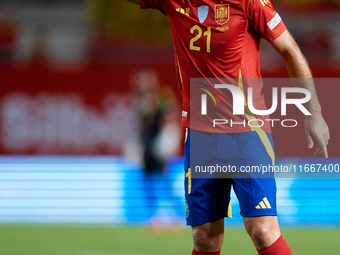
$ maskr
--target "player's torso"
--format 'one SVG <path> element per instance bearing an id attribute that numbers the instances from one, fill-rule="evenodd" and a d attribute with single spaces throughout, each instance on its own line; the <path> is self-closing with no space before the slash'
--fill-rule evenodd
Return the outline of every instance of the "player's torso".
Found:
<path id="1" fill-rule="evenodd" d="M 226 125 L 216 128 L 212 126 L 213 119 L 231 119 L 241 122 L 246 119 L 246 116 L 233 116 L 231 94 L 226 91 L 219 91 L 223 106 L 215 106 L 213 100 L 207 100 L 208 108 L 215 110 L 206 115 L 201 116 L 200 106 L 195 105 L 200 99 L 194 99 L 190 82 L 191 78 L 213 78 L 217 79 L 230 78 L 236 78 L 236 82 L 234 85 L 238 86 L 237 78 L 256 78 L 260 78 L 259 65 L 259 34 L 251 27 L 244 10 L 245 0 L 162 0 L 163 11 L 167 16 L 171 27 L 176 55 L 176 63 L 179 83 L 183 98 L 182 113 L 182 126 L 203 132 L 224 133 L 238 133 L 251 131 L 250 127 L 239 126 L 231 128 Z M 260 105 L 259 109 L 265 108 L 263 97 L 258 91 L 262 91 L 260 86 L 254 93 L 254 98 Z M 201 85 L 204 90 L 213 91 L 211 82 L 207 82 L 208 85 Z M 193 83 L 196 92 L 198 90 Z"/>
<path id="2" fill-rule="evenodd" d="M 173 35 L 176 54 L 179 60 L 179 64 L 185 65 L 185 69 L 188 69 L 187 65 L 193 66 L 195 70 L 186 70 L 193 77 L 204 77 L 208 78 L 215 77 L 236 77 L 239 69 L 242 57 L 242 52 L 244 44 L 244 35 L 247 28 L 247 21 L 240 0 L 217 1 L 215 0 L 164 0 L 164 10 L 169 20 Z"/>

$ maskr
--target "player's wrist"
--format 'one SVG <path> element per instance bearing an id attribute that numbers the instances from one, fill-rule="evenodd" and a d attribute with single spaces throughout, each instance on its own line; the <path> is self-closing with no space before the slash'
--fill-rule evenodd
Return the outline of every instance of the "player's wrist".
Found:
<path id="1" fill-rule="evenodd" d="M 319 104 L 313 104 L 313 107 L 308 107 L 311 109 L 308 109 L 311 114 L 311 115 L 306 116 L 309 117 L 322 117 L 321 105 Z"/>
<path id="2" fill-rule="evenodd" d="M 306 116 L 306 121 L 307 121 L 323 120 L 324 119 L 322 114 L 321 111 L 317 111 L 319 112 L 313 112 L 312 115 Z"/>

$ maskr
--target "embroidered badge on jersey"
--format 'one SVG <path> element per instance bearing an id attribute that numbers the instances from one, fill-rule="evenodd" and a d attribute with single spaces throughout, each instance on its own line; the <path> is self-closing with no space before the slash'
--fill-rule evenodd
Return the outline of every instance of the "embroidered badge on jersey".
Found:
<path id="1" fill-rule="evenodd" d="M 208 15 L 209 10 L 209 6 L 203 5 L 201 7 L 200 5 L 197 9 L 198 18 L 201 24 L 202 23 L 203 23 L 206 19 Z"/>
<path id="2" fill-rule="evenodd" d="M 270 29 L 273 30 L 282 20 L 279 14 L 277 12 L 273 19 L 268 22 L 267 24 Z"/>
<path id="3" fill-rule="evenodd" d="M 229 15 L 230 9 L 229 4 L 218 4 L 220 5 L 215 5 L 215 20 L 218 24 L 222 25 L 226 23 L 229 19 Z"/>

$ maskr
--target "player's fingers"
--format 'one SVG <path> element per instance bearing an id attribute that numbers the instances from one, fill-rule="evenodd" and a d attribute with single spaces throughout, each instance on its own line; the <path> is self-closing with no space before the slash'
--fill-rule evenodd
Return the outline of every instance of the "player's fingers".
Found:
<path id="1" fill-rule="evenodd" d="M 323 143 L 320 143 L 320 146 L 317 150 L 314 155 L 315 157 L 319 156 L 323 151 L 323 154 L 325 158 L 329 158 L 328 157 L 327 145 Z"/>
<path id="2" fill-rule="evenodd" d="M 317 150 L 318 151 L 314 154 L 319 154 L 315 156 L 317 156 L 321 154 L 322 151 L 326 159 L 327 157 L 328 159 L 328 154 L 327 147 L 329 139 L 324 138 L 326 136 L 323 136 L 323 139 L 319 136 L 317 136 L 315 137 L 320 147 L 318 148 L 322 150 L 318 153 L 317 152 L 319 151 Z"/>
<path id="3" fill-rule="evenodd" d="M 330 133 L 328 131 L 327 136 L 327 140 L 326 138 L 327 142 L 327 146 L 330 139 Z"/>
<path id="4" fill-rule="evenodd" d="M 309 131 L 306 131 L 307 142 L 308 146 L 309 149 L 313 148 L 314 144 L 313 139 Z"/>
<path id="5" fill-rule="evenodd" d="M 327 145 L 324 145 L 322 149 L 323 153 L 325 158 L 329 158 L 328 157 Z"/>
<path id="6" fill-rule="evenodd" d="M 330 133 L 328 128 L 322 133 L 321 137 L 322 135 L 323 139 L 324 140 L 326 145 L 328 145 L 328 143 L 330 139 Z"/>
<path id="7" fill-rule="evenodd" d="M 323 151 L 321 147 L 319 147 L 314 154 L 315 157 L 319 156 L 322 152 Z"/>
<path id="8" fill-rule="evenodd" d="M 307 121 L 307 118 L 304 124 L 307 141 L 307 144 L 309 149 L 313 147 L 314 145 L 313 139 L 310 131 L 309 124 Z"/>

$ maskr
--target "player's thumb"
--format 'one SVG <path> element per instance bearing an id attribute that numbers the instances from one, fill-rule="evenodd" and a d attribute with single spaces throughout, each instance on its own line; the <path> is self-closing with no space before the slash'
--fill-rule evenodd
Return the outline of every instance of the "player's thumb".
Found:
<path id="1" fill-rule="evenodd" d="M 306 132 L 307 140 L 308 147 L 309 149 L 313 148 L 314 144 L 311 134 L 308 132 L 307 134 Z"/>

